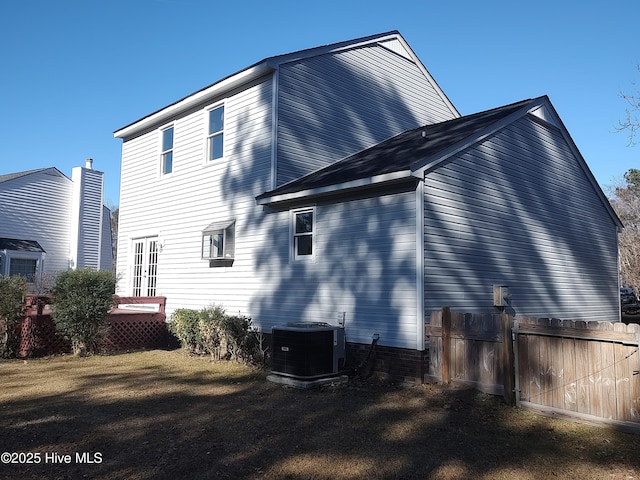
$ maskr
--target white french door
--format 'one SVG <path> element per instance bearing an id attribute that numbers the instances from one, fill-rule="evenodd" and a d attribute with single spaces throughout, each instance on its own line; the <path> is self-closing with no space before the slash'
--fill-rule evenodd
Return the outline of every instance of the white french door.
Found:
<path id="1" fill-rule="evenodd" d="M 134 240 L 132 248 L 133 254 L 132 291 L 132 296 L 156 296 L 158 257 L 158 237 L 146 237 Z"/>

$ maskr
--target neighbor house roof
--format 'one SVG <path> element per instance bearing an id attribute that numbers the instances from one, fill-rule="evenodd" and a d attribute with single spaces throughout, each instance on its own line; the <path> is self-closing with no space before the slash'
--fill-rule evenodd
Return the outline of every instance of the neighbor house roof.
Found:
<path id="1" fill-rule="evenodd" d="M 10 174 L 0 175 L 0 183 L 12 180 L 19 178 L 36 173 L 44 172 L 47 171 L 51 171 L 57 175 L 58 175 L 67 177 L 55 167 L 49 167 L 47 168 L 43 168 L 20 172 L 12 173 Z"/>
<path id="2" fill-rule="evenodd" d="M 6 250 L 26 252 L 36 252 L 40 253 L 45 251 L 40 245 L 37 241 L 20 239 L 0 238 L 0 250 Z"/>
<path id="3" fill-rule="evenodd" d="M 424 126 L 404 132 L 378 144 L 298 179 L 292 181 L 257 197 L 258 203 L 268 203 L 279 200 L 286 200 L 296 194 L 300 196 L 323 193 L 328 187 L 332 190 L 350 188 L 411 177 L 417 164 L 469 139 L 477 137 L 482 132 L 513 114 L 531 106 L 535 101 L 531 99 L 436 124 Z"/>

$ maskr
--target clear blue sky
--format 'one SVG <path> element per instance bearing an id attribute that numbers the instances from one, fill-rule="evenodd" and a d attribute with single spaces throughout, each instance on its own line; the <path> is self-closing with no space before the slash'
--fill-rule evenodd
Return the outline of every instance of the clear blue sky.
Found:
<path id="1" fill-rule="evenodd" d="M 325 0 L 320 2 L 294 1 L 136 0 L 4 0 L 0 13 L 0 40 L 2 47 L 0 70 L 0 174 L 54 166 L 70 177 L 72 167 L 84 165 L 85 157 L 94 158 L 94 168 L 105 172 L 105 203 L 118 205 L 121 143 L 112 132 L 193 92 L 266 57 L 392 30 L 399 30 L 462 115 L 541 95 L 548 95 L 601 186 L 607 187 L 631 168 L 640 168 L 640 145 L 629 148 L 627 135 L 613 133 L 627 106 L 619 96 L 620 91 L 634 92 L 633 82 L 640 84 L 640 37 L 640 0 L 589 1 L 539 0 L 535 2 L 497 1 L 431 1 Z"/>

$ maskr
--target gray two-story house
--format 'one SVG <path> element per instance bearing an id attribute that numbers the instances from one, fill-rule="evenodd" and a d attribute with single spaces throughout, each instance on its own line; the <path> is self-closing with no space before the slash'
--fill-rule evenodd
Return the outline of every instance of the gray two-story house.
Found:
<path id="1" fill-rule="evenodd" d="M 617 232 L 621 225 L 547 97 L 530 99 L 462 118 L 399 33 L 392 32 L 269 58 L 227 77 L 114 132 L 123 141 L 118 256 L 119 295 L 166 296 L 168 310 L 221 304 L 229 311 L 247 314 L 262 331 L 291 322 L 310 321 L 344 325 L 348 345 L 368 345 L 375 334 L 387 355 L 416 359 L 413 367 L 402 369 L 404 376 L 420 380 L 426 342 L 424 328 L 431 311 L 445 306 L 470 312 L 494 312 L 494 286 L 509 286 L 508 310 L 515 314 L 612 321 L 618 319 Z"/>

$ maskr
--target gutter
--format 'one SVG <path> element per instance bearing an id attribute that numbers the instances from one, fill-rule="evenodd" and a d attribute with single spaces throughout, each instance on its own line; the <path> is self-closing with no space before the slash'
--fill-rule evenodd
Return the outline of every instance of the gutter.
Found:
<path id="1" fill-rule="evenodd" d="M 412 176 L 410 170 L 404 170 L 393 172 L 326 186 L 290 192 L 269 194 L 265 193 L 255 198 L 258 205 L 269 205 L 287 202 L 292 202 L 297 200 L 342 193 L 358 189 L 372 188 L 388 184 L 416 181 L 416 178 Z"/>
<path id="2" fill-rule="evenodd" d="M 275 69 L 266 62 L 264 62 L 248 68 L 233 75 L 225 78 L 166 107 L 136 121 L 114 132 L 114 137 L 125 139 L 155 124 L 162 123 L 173 117 L 183 111 L 221 95 L 237 87 L 268 74 L 273 72 Z"/>

